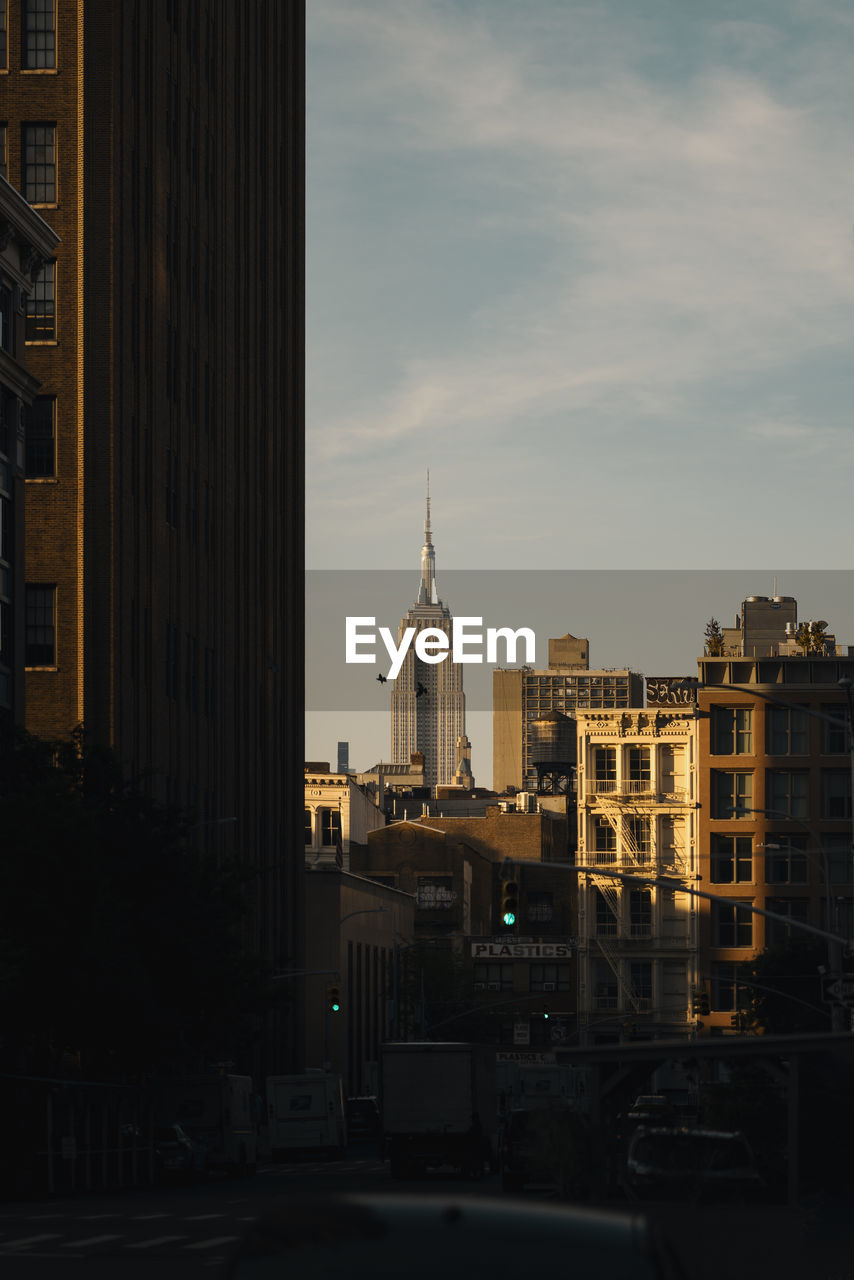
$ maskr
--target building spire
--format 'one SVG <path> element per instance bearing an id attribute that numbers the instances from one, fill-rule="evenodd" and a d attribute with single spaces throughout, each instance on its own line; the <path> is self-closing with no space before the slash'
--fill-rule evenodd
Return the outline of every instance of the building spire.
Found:
<path id="1" fill-rule="evenodd" d="M 421 550 L 421 580 L 417 600 L 417 604 L 434 604 L 438 603 L 435 580 L 435 553 L 432 541 L 429 480 L 429 468 L 427 474 L 426 516 L 424 528 L 424 543 Z"/>

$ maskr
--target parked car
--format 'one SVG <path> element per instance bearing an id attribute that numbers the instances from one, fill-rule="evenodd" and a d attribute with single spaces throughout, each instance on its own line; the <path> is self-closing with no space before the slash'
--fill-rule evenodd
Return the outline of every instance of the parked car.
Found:
<path id="1" fill-rule="evenodd" d="M 347 1097 L 345 1108 L 348 1144 L 379 1143 L 382 1137 L 382 1125 L 378 1102 L 376 1096 Z"/>
<path id="2" fill-rule="evenodd" d="M 161 1180 L 175 1180 L 190 1181 L 205 1173 L 205 1159 L 204 1152 L 200 1145 L 193 1141 L 179 1123 L 155 1126 L 152 1132 L 154 1156 L 155 1176 Z"/>
<path id="3" fill-rule="evenodd" d="M 579 1197 L 588 1193 L 590 1176 L 590 1146 L 588 1128 L 584 1118 L 569 1106 L 559 1105 L 536 1109 L 514 1108 L 504 1114 L 499 1145 L 499 1163 L 502 1191 L 518 1191 L 528 1187 L 546 1187 L 565 1197 Z"/>
<path id="4" fill-rule="evenodd" d="M 632 1136 L 627 1153 L 625 1177 L 629 1190 L 643 1197 L 668 1199 L 701 1198 L 711 1199 L 724 1198 L 757 1199 L 764 1190 L 764 1183 L 747 1140 L 741 1132 L 681 1127 L 641 1127 Z"/>
<path id="5" fill-rule="evenodd" d="M 675 1110 L 666 1096 L 657 1094 L 642 1094 L 637 1097 L 628 1112 L 626 1118 L 632 1123 L 659 1124 L 668 1124 L 675 1119 Z"/>

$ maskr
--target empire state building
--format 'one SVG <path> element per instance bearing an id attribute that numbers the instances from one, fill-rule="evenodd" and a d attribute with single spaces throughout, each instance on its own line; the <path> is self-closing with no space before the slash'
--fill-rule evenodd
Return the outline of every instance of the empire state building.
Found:
<path id="1" fill-rule="evenodd" d="M 452 615 L 437 595 L 435 571 L 435 551 L 432 542 L 428 478 L 424 543 L 422 547 L 420 565 L 421 577 L 416 601 L 399 623 L 398 646 L 408 626 L 417 632 L 408 649 L 391 695 L 391 742 L 392 758 L 395 763 L 408 763 L 413 752 L 420 751 L 425 759 L 425 784 L 431 787 L 453 784 L 458 740 L 465 735 L 465 697 L 463 691 L 462 665 L 451 662 L 450 653 L 439 663 L 425 663 L 415 654 L 415 640 L 419 632 L 429 629 L 444 632 L 448 637 L 449 651 L 452 643 Z"/>

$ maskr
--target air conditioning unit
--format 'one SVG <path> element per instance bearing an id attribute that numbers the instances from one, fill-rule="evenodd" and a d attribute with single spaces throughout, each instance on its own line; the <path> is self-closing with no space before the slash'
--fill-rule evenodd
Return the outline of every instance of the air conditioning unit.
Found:
<path id="1" fill-rule="evenodd" d="M 555 992 L 557 983 L 552 982 L 544 982 L 542 988 L 544 992 Z"/>
<path id="2" fill-rule="evenodd" d="M 474 991 L 481 991 L 485 989 L 487 985 L 483 982 L 474 982 Z"/>
<path id="3" fill-rule="evenodd" d="M 487 989 L 491 991 L 500 991 L 501 987 L 500 982 L 491 982 L 487 984 Z"/>

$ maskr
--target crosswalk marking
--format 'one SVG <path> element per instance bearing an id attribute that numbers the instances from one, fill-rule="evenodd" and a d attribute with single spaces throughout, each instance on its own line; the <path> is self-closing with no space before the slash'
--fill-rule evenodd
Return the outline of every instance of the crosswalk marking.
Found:
<path id="1" fill-rule="evenodd" d="M 192 1222 L 224 1217 L 225 1215 L 221 1213 L 208 1213 L 204 1214 L 196 1215 L 185 1218 L 185 1221 Z"/>
<path id="2" fill-rule="evenodd" d="M 58 1233 L 44 1233 L 42 1234 L 17 1239 L 4 1242 L 3 1248 L 14 1247 L 18 1247 L 38 1242 L 60 1238 Z"/>
<path id="3" fill-rule="evenodd" d="M 137 1215 L 131 1220 L 136 1221 L 146 1221 L 161 1218 L 159 1219 L 175 1216 L 172 1213 L 160 1212 L 150 1213 Z"/>
<path id="4" fill-rule="evenodd" d="M 186 1239 L 185 1235 L 166 1235 L 130 1244 L 128 1247 L 134 1249 L 145 1249 L 154 1247 L 165 1243 L 174 1242 Z"/>
<path id="5" fill-rule="evenodd" d="M 185 1246 L 186 1249 L 204 1249 L 214 1247 L 222 1244 L 235 1242 L 240 1238 L 236 1236 L 230 1235 L 228 1236 L 221 1236 L 198 1242 Z"/>
<path id="6" fill-rule="evenodd" d="M 67 1248 L 78 1248 L 101 1243 L 112 1240 L 118 1240 L 124 1237 L 119 1234 L 106 1234 L 95 1236 L 79 1240 L 67 1242 L 64 1247 Z"/>

